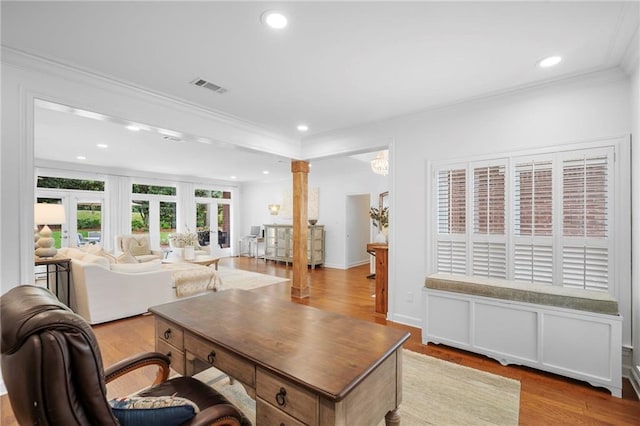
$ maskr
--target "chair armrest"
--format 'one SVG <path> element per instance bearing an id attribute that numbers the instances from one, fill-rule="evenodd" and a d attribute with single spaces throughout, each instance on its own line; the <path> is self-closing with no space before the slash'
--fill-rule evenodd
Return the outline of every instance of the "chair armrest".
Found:
<path id="1" fill-rule="evenodd" d="M 229 404 L 217 404 L 201 411 L 188 422 L 184 425 L 193 426 L 207 426 L 212 425 L 237 426 L 241 425 L 242 414 L 237 408 Z"/>
<path id="2" fill-rule="evenodd" d="M 157 365 L 159 368 L 155 381 L 153 383 L 154 385 L 166 381 L 169 375 L 170 369 L 170 358 L 166 355 L 156 352 L 148 352 L 135 355 L 122 360 L 105 369 L 105 382 L 108 383 L 130 372 L 143 367 L 151 365 Z"/>

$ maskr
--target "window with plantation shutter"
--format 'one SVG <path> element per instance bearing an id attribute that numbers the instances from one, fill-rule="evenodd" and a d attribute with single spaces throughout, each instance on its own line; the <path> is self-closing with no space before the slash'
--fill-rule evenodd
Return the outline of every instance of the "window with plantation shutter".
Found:
<path id="1" fill-rule="evenodd" d="M 513 212 L 514 218 L 513 247 L 513 279 L 520 281 L 546 283 L 551 284 L 553 280 L 553 241 L 552 237 L 553 215 L 553 176 L 552 161 L 548 159 L 515 159 L 513 180 L 514 194 Z"/>
<path id="2" fill-rule="evenodd" d="M 437 206 L 436 239 L 433 243 L 435 267 L 439 272 L 500 278 L 615 293 L 612 218 L 618 217 L 613 213 L 614 178 L 614 145 L 593 146 L 587 148 L 507 157 L 440 165 L 435 168 L 433 189 Z"/>
<path id="3" fill-rule="evenodd" d="M 477 275 L 489 277 L 506 278 L 506 236 L 505 229 L 506 207 L 506 195 L 505 164 L 473 166 L 473 214 L 474 218 L 472 240 L 472 267 L 473 275 Z"/>
<path id="4" fill-rule="evenodd" d="M 562 285 L 594 290 L 608 290 L 609 274 L 609 184 L 611 153 L 603 152 L 595 152 L 579 156 L 575 155 L 567 155 L 562 161 Z"/>
<path id="5" fill-rule="evenodd" d="M 437 202 L 438 206 L 437 223 L 438 234 L 437 249 L 437 271 L 460 274 L 466 274 L 466 194 L 467 190 L 466 175 L 466 168 L 440 170 L 437 174 Z"/>

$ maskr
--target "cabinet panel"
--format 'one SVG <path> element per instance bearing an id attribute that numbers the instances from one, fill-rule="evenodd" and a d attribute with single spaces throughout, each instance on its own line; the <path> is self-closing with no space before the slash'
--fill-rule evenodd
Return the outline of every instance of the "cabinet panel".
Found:
<path id="1" fill-rule="evenodd" d="M 288 263 L 293 262 L 293 225 L 287 225 L 265 224 L 265 260 L 282 261 Z M 324 225 L 310 225 L 308 228 L 308 240 L 307 244 L 308 264 L 313 267 L 324 263 Z"/>

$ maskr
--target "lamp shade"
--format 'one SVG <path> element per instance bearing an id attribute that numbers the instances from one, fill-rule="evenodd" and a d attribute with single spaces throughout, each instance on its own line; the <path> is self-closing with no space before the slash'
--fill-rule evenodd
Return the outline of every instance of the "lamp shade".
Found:
<path id="1" fill-rule="evenodd" d="M 64 206 L 60 204 L 37 203 L 34 207 L 34 221 L 36 225 L 53 225 L 64 224 L 66 221 Z"/>
<path id="2" fill-rule="evenodd" d="M 278 215 L 280 209 L 280 205 L 278 204 L 269 204 L 268 207 L 269 210 L 271 215 Z"/>

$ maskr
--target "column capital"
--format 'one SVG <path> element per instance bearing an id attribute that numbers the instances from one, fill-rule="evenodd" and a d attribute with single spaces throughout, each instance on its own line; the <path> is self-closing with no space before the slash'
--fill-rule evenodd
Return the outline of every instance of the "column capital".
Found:
<path id="1" fill-rule="evenodd" d="M 309 173 L 309 162 L 304 160 L 292 160 L 291 163 L 291 172 L 294 173 Z"/>

